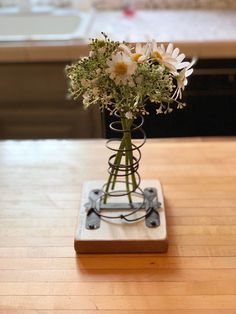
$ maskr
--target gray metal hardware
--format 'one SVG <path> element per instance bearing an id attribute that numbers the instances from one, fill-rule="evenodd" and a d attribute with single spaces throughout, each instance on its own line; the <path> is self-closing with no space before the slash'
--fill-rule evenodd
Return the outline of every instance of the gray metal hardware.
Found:
<path id="1" fill-rule="evenodd" d="M 158 201 L 158 197 L 156 188 L 148 187 L 150 188 L 145 188 L 144 191 L 145 209 L 147 213 L 145 219 L 145 223 L 147 227 L 152 228 L 158 227 L 160 224 L 160 216 L 158 212 L 158 210 L 161 206 L 161 203 Z"/>
<path id="2" fill-rule="evenodd" d="M 100 217 L 98 214 L 99 210 L 100 212 L 99 204 L 98 204 L 103 192 L 101 190 L 97 189 L 94 189 L 90 191 L 89 196 L 89 202 L 90 203 L 86 204 L 87 209 L 86 224 L 86 229 L 92 230 L 97 229 L 100 227 Z"/>
<path id="3" fill-rule="evenodd" d="M 119 210 L 130 210 L 132 216 L 132 211 L 143 210 L 143 208 L 146 212 L 146 215 L 140 216 L 140 218 L 132 220 L 135 221 L 140 220 L 145 218 L 145 223 L 146 227 L 153 228 L 160 226 L 160 217 L 158 211 L 162 204 L 158 201 L 158 197 L 156 188 L 149 187 L 144 189 L 143 194 L 144 197 L 143 202 L 136 202 L 131 205 L 127 203 L 111 203 L 107 204 L 101 203 L 102 195 L 103 195 L 103 191 L 99 189 L 94 189 L 90 191 L 89 196 L 89 201 L 86 205 L 87 210 L 86 223 L 86 229 L 93 230 L 100 228 L 101 218 L 106 217 L 101 214 L 102 210 L 114 211 Z M 111 217 L 113 218 L 122 219 L 122 215 L 118 215 L 117 217 Z"/>

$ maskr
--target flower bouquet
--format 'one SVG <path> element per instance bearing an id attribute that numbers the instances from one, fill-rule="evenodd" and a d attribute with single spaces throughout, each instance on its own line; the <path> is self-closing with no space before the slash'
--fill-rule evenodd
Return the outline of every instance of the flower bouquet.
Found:
<path id="1" fill-rule="evenodd" d="M 139 184 L 136 174 L 138 167 L 137 161 L 140 161 L 134 155 L 135 146 L 132 142 L 131 137 L 131 133 L 138 118 L 149 114 L 146 108 L 147 101 L 156 104 L 156 114 L 165 114 L 173 112 L 173 108 L 182 109 L 185 105 L 181 100 L 182 96 L 182 92 L 187 84 L 187 79 L 193 71 L 192 66 L 194 62 L 185 61 L 185 55 L 182 53 L 170 43 L 167 48 L 162 44 L 159 45 L 154 41 L 143 44 L 139 43 L 134 46 L 124 42 L 122 43 L 110 40 L 103 32 L 103 39 L 92 39 L 90 46 L 91 48 L 89 56 L 85 57 L 71 65 L 66 67 L 66 72 L 70 82 L 69 92 L 73 99 L 78 100 L 83 96 L 83 104 L 85 108 L 95 105 L 99 105 L 101 110 L 108 110 L 110 114 L 118 116 L 120 120 L 120 131 L 124 131 L 122 137 L 119 142 L 119 147 L 116 152 L 112 157 L 112 167 L 110 167 L 108 180 L 104 187 L 104 203 L 106 203 L 108 197 L 114 191 L 116 183 L 119 182 L 119 171 L 123 171 L 125 179 L 124 182 L 129 201 L 132 204 L 132 193 L 138 188 Z"/>

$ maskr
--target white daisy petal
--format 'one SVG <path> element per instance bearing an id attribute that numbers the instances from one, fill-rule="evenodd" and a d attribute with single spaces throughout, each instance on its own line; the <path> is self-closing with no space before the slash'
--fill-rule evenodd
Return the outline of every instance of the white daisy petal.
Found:
<path id="1" fill-rule="evenodd" d="M 169 43 L 166 50 L 166 53 L 171 54 L 172 54 L 173 50 L 173 44 L 171 43 Z"/>
<path id="2" fill-rule="evenodd" d="M 185 56 L 185 54 L 181 53 L 181 54 L 176 57 L 176 58 L 178 62 L 182 62 L 184 60 Z"/>
<path id="3" fill-rule="evenodd" d="M 144 55 L 140 56 L 138 59 L 138 63 L 141 63 L 146 60 L 146 56 Z"/>
<path id="4" fill-rule="evenodd" d="M 193 69 L 192 68 L 186 71 L 186 77 L 190 76 L 193 72 Z"/>
<path id="5" fill-rule="evenodd" d="M 129 46 L 128 48 L 125 44 L 120 44 L 119 47 L 119 49 L 126 53 L 127 55 L 131 56 L 132 54 L 130 48 L 129 50 Z"/>
<path id="6" fill-rule="evenodd" d="M 190 63 L 188 62 L 184 62 L 180 63 L 177 63 L 176 65 L 176 69 L 181 70 L 179 69 L 187 68 L 188 67 Z"/>
<path id="7" fill-rule="evenodd" d="M 180 48 L 175 48 L 172 54 L 173 57 L 176 58 L 177 58 L 178 55 L 180 50 L 178 49 Z"/>

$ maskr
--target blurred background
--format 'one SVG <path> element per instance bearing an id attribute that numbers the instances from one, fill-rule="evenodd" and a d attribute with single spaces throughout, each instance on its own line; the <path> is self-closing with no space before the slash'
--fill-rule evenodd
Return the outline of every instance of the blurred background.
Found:
<path id="1" fill-rule="evenodd" d="M 153 114 L 146 118 L 144 127 L 148 137 L 170 137 L 236 135 L 236 0 L 230 0 L 35 0 L 0 0 L 0 139 L 80 138 L 110 137 L 108 128 L 109 116 L 101 114 L 97 105 L 85 111 L 80 102 L 75 103 L 67 97 L 67 83 L 64 72 L 65 66 L 88 54 L 88 46 L 89 38 L 100 36 L 102 31 L 108 34 L 112 39 L 131 42 L 145 42 L 152 39 L 165 43 L 172 42 L 184 52 L 188 58 L 197 57 L 194 73 L 185 92 L 185 100 L 188 106 L 183 110 L 176 111 L 168 115 L 155 115 L 155 107 L 149 106 Z"/>

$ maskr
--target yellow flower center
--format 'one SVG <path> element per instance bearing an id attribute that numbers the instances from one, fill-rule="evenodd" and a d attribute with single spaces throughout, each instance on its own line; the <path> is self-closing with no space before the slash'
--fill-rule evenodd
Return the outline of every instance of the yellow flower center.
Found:
<path id="1" fill-rule="evenodd" d="M 157 59 L 158 60 L 162 60 L 163 59 L 161 54 L 157 51 L 153 51 L 152 54 L 153 58 Z"/>
<path id="2" fill-rule="evenodd" d="M 124 75 L 127 71 L 128 67 L 127 64 L 122 61 L 118 62 L 117 62 L 115 66 L 115 73 L 119 75 Z"/>
<path id="3" fill-rule="evenodd" d="M 138 59 L 143 55 L 139 53 L 136 53 L 132 55 L 132 59 L 136 62 L 138 62 Z"/>

